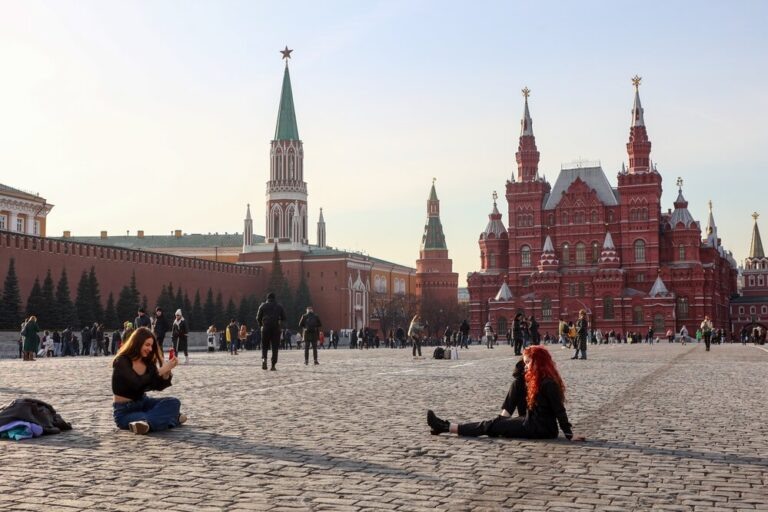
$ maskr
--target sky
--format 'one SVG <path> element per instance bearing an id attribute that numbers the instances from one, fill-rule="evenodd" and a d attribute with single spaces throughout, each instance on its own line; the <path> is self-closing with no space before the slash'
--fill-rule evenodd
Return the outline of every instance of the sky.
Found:
<path id="1" fill-rule="evenodd" d="M 246 205 L 250 202 L 256 234 L 264 234 L 265 189 L 284 66 L 279 49 L 294 48 L 290 68 L 299 132 L 304 144 L 311 244 L 320 206 L 327 224 L 327 244 L 415 267 L 425 223 L 427 200 L 433 177 L 441 204 L 441 219 L 454 269 L 463 287 L 467 273 L 480 269 L 478 238 L 487 223 L 494 189 L 503 198 L 506 181 L 513 175 L 523 106 L 521 89 L 527 86 L 534 133 L 541 156 L 539 171 L 553 184 L 562 165 L 578 160 L 599 161 L 613 186 L 626 153 L 633 96 L 632 75 L 643 76 L 640 92 L 654 160 L 663 178 L 662 210 L 670 209 L 677 194 L 676 179 L 682 176 L 690 211 L 705 227 L 710 199 L 721 239 L 740 263 L 749 251 L 753 210 L 764 214 L 768 101 L 765 89 L 768 78 L 768 2 L 632 1 L 289 1 L 0 1 L 0 183 L 39 193 L 55 206 L 48 218 L 48 236 L 59 236 L 68 229 L 76 236 L 135 233 L 141 228 L 146 234 L 242 232 Z"/>

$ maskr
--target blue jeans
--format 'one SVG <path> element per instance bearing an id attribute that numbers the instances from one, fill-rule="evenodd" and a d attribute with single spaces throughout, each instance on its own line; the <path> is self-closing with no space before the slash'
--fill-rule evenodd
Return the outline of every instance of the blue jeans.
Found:
<path id="1" fill-rule="evenodd" d="M 131 422 L 140 421 L 146 421 L 150 427 L 150 431 L 160 431 L 179 426 L 180 402 L 177 398 L 169 397 L 157 399 L 144 395 L 140 400 L 123 403 L 113 403 L 113 415 L 116 425 L 121 429 L 128 429 Z"/>

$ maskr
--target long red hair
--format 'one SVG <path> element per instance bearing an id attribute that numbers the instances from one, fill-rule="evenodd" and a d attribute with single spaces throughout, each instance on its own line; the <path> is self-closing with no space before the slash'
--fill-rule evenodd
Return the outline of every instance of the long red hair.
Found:
<path id="1" fill-rule="evenodd" d="M 530 346 L 523 351 L 524 359 L 530 359 L 530 364 L 525 373 L 525 379 L 527 391 L 526 400 L 528 409 L 532 410 L 535 406 L 537 394 L 544 379 L 548 378 L 554 381 L 558 386 L 564 402 L 565 400 L 565 385 L 548 350 L 542 346 Z"/>

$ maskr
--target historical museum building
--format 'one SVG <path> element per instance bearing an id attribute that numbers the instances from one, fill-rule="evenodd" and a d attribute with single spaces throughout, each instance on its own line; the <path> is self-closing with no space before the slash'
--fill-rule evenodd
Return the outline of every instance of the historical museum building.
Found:
<path id="1" fill-rule="evenodd" d="M 369 256 L 335 249 L 327 246 L 326 227 L 321 208 L 318 216 L 316 244 L 309 244 L 309 212 L 307 184 L 304 179 L 304 158 L 303 143 L 299 136 L 288 65 L 291 50 L 285 49 L 282 55 L 286 59 L 275 135 L 270 147 L 269 179 L 266 184 L 265 233 L 263 241 L 254 239 L 253 222 L 248 206 L 246 213 L 242 246 L 239 262 L 245 265 L 255 265 L 263 268 L 266 276 L 270 276 L 275 248 L 278 252 L 283 273 L 295 289 L 303 278 L 308 287 L 315 310 L 323 320 L 324 325 L 337 329 L 369 327 L 378 328 L 379 324 L 373 305 L 395 295 L 413 294 L 415 269 Z"/>
<path id="2" fill-rule="evenodd" d="M 599 164 L 580 164 L 561 170 L 553 186 L 538 174 L 539 159 L 528 102 L 529 89 L 522 90 L 525 98 L 518 149 L 516 153 L 517 171 L 506 183 L 506 228 L 495 195 L 487 226 L 479 238 L 481 269 L 468 275 L 472 329 L 475 335 L 488 320 L 503 333 L 517 312 L 535 316 L 541 322 L 541 332 L 556 335 L 559 319 L 575 320 L 580 309 L 588 311 L 594 329 L 643 332 L 653 325 L 658 334 L 687 325 L 689 331 L 709 314 L 717 328 L 729 328 L 729 300 L 736 292 L 736 262 L 720 243 L 711 207 L 704 239 L 698 222 L 693 218 L 683 194 L 681 179 L 677 180 L 678 194 L 672 209 L 661 210 L 662 176 L 650 158 L 651 148 L 639 95 L 640 78 L 634 77 L 635 92 L 627 151 L 629 163 L 618 172 L 616 188 L 612 186 Z"/>
<path id="3" fill-rule="evenodd" d="M 758 214 L 753 212 L 754 225 L 748 257 L 745 260 L 742 272 L 743 285 L 740 296 L 732 299 L 730 305 L 730 312 L 732 324 L 731 332 L 738 337 L 744 329 L 748 335 L 752 335 L 757 326 L 764 334 L 768 328 L 768 259 L 765 255 L 757 222 Z"/>
<path id="4" fill-rule="evenodd" d="M 458 274 L 452 271 L 452 261 L 448 256 L 448 250 L 440 218 L 440 204 L 433 181 L 427 205 L 427 218 L 420 248 L 420 255 L 417 261 L 415 278 L 416 294 L 420 298 L 446 305 L 458 303 Z"/>

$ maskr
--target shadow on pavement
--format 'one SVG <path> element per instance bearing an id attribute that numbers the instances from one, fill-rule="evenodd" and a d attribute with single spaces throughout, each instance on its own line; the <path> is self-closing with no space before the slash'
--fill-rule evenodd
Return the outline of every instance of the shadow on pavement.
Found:
<path id="1" fill-rule="evenodd" d="M 664 456 L 702 460 L 716 464 L 739 465 L 749 465 L 763 467 L 768 467 L 768 458 L 743 455 L 712 452 L 694 451 L 693 450 L 665 448 L 641 445 L 616 441 L 606 441 L 590 438 L 587 443 L 582 443 L 574 444 L 574 446 L 582 446 L 588 448 L 605 448 L 613 450 L 627 450 L 639 452 L 645 455 L 656 456 Z"/>
<path id="2" fill-rule="evenodd" d="M 257 443 L 235 436 L 199 431 L 186 426 L 183 430 L 167 431 L 173 434 L 180 433 L 184 434 L 172 440 L 181 444 L 192 444 L 203 450 L 207 449 L 211 450 L 256 456 L 277 461 L 284 461 L 319 466 L 328 469 L 334 468 L 349 471 L 354 471 L 379 475 L 385 474 L 391 476 L 428 481 L 439 481 L 433 476 L 420 473 L 396 467 L 339 456 L 330 455 L 296 446 L 285 446 Z"/>

